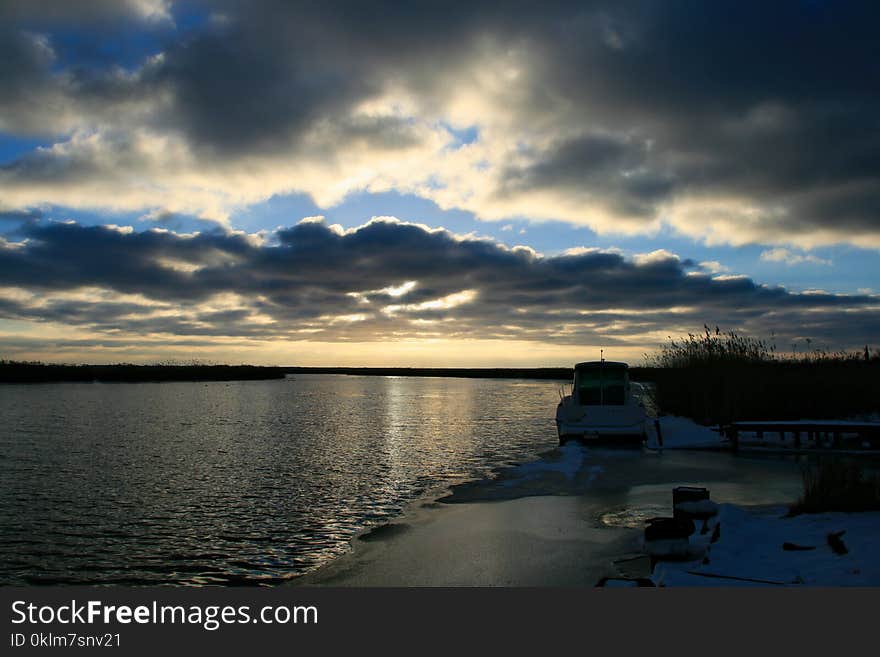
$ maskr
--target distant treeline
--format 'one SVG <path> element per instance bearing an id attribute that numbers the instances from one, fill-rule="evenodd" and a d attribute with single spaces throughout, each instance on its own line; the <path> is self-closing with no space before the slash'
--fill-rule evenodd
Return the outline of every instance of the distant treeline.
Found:
<path id="1" fill-rule="evenodd" d="M 418 368 L 396 367 L 284 367 L 284 371 L 293 374 L 336 374 L 370 376 L 399 376 L 432 377 L 485 378 L 514 378 L 556 380 L 571 380 L 573 376 L 573 368 Z"/>
<path id="2" fill-rule="evenodd" d="M 828 352 L 815 350 L 799 354 L 780 355 L 772 343 L 706 327 L 704 333 L 668 342 L 656 356 L 648 358 L 647 378 L 655 383 L 656 402 L 662 412 L 690 417 L 707 424 L 752 420 L 839 419 L 880 411 L 880 352 L 868 348 L 855 352 Z"/>
<path id="3" fill-rule="evenodd" d="M 157 382 L 180 381 L 220 381 L 277 379 L 284 378 L 285 374 L 282 368 L 245 365 L 182 364 L 137 365 L 133 364 L 89 365 L 54 364 L 0 360 L 0 383 L 82 382 Z"/>
<path id="4" fill-rule="evenodd" d="M 13 383 L 30 382 L 75 381 L 188 381 L 282 379 L 286 374 L 340 374 L 344 375 L 478 378 L 508 378 L 571 381 L 573 376 L 573 368 L 417 368 L 395 367 L 268 367 L 243 365 L 189 364 L 165 364 L 143 365 L 133 364 L 87 365 L 57 364 L 0 360 L 0 382 Z M 648 369 L 636 367 L 631 369 L 634 380 L 649 380 L 653 378 Z"/>

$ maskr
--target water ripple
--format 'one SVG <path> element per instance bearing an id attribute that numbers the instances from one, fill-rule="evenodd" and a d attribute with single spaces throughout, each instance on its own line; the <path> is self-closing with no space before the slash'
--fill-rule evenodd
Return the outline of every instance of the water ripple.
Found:
<path id="1" fill-rule="evenodd" d="M 397 517 L 411 500 L 462 479 L 485 475 L 497 466 L 526 459 L 556 444 L 552 417 L 557 385 L 551 382 L 302 375 L 297 380 L 207 384 L 173 383 L 125 385 L 57 384 L 46 386 L 2 386 L 0 411 L 0 584 L 273 585 L 301 574 L 344 552 L 354 534 Z"/>

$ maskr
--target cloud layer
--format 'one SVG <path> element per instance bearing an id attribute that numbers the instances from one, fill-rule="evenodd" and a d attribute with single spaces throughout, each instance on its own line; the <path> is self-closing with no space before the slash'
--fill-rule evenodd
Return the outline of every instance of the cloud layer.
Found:
<path id="1" fill-rule="evenodd" d="M 795 294 L 778 287 L 761 286 L 746 277 L 713 274 L 706 268 L 662 250 L 627 258 L 615 252 L 586 249 L 548 258 L 525 247 L 509 248 L 498 243 L 386 218 L 347 231 L 312 218 L 276 232 L 257 235 L 221 232 L 182 234 L 156 228 L 140 232 L 124 227 L 36 221 L 23 225 L 16 241 L 0 241 L 0 317 L 10 323 L 34 323 L 88 336 L 90 344 L 136 343 L 145 338 L 206 344 L 228 342 L 383 342 L 425 340 L 498 340 L 564 345 L 601 345 L 624 348 L 659 344 L 671 333 L 692 330 L 706 322 L 766 336 L 776 334 L 781 349 L 806 338 L 834 347 L 859 347 L 880 333 L 880 298 L 871 295 Z M 7 348 L 34 348 L 25 335 L 4 335 Z"/>
<path id="2" fill-rule="evenodd" d="M 226 221 L 233 210 L 283 192 L 304 191 L 326 207 L 354 191 L 397 190 L 430 198 L 445 208 L 464 208 L 489 221 L 517 217 L 565 220 L 605 233 L 649 233 L 665 226 L 710 243 L 795 245 L 805 248 L 839 242 L 880 248 L 880 99 L 877 94 L 876 3 L 687 3 L 626 2 L 470 3 L 455 8 L 435 3 L 252 3 L 131 1 L 77 3 L 75 16 L 59 2 L 8 2 L 0 10 L 0 131 L 10 135 L 42 137 L 55 144 L 0 165 L 0 210 L 24 210 L 45 204 L 184 212 Z M 84 44 L 108 39 L 121 26 L 140 31 L 151 46 L 135 61 L 83 55 Z M 184 9 L 200 21 L 178 21 Z"/>

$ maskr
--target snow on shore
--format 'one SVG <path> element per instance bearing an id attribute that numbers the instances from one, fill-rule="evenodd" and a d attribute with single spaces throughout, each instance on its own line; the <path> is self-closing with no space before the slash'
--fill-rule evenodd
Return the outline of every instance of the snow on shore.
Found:
<path id="1" fill-rule="evenodd" d="M 725 443 L 719 431 L 715 428 L 699 425 L 689 418 L 674 416 L 660 416 L 659 420 L 663 443 L 662 449 L 671 449 L 722 448 Z M 646 446 L 652 449 L 656 449 L 660 447 L 654 426 L 650 426 Z"/>
<path id="2" fill-rule="evenodd" d="M 708 538 L 697 533 L 689 539 L 696 549 L 702 543 L 708 548 L 704 556 L 693 561 L 657 563 L 652 579 L 658 584 L 674 586 L 788 585 L 851 586 L 880 586 L 880 512 L 805 514 L 793 517 L 783 517 L 787 509 L 783 507 L 752 509 L 725 504 L 719 508 L 720 535 L 716 543 L 710 543 Z M 839 532 L 847 553 L 839 554 L 832 549 L 828 537 Z"/>
<path id="3" fill-rule="evenodd" d="M 718 427 L 711 427 L 700 425 L 688 418 L 675 416 L 662 416 L 658 418 L 663 439 L 661 447 L 658 440 L 655 427 L 650 422 L 646 446 L 652 449 L 721 449 L 731 446 L 729 442 L 723 437 Z M 776 425 L 783 426 L 801 425 L 808 426 L 818 423 L 831 422 L 840 427 L 843 433 L 848 426 L 857 427 L 878 422 L 876 415 L 864 419 L 828 420 L 766 421 L 759 422 L 767 428 L 766 434 L 760 439 L 755 431 L 740 431 L 741 445 L 748 448 L 756 448 L 791 447 L 791 440 L 784 442 L 773 432 L 772 427 Z"/>

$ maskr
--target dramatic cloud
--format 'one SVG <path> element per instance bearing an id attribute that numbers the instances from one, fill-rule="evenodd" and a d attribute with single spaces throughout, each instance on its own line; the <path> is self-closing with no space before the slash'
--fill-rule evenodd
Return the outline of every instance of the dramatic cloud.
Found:
<path id="1" fill-rule="evenodd" d="M 670 332 L 691 330 L 707 322 L 762 335 L 776 334 L 782 348 L 808 337 L 820 344 L 843 348 L 861 345 L 880 333 L 880 298 L 871 295 L 795 294 L 778 287 L 762 286 L 743 276 L 715 276 L 663 249 L 628 259 L 616 252 L 586 249 L 548 258 L 524 247 L 508 248 L 498 243 L 386 218 L 347 231 L 314 218 L 261 236 L 224 232 L 181 234 L 158 228 L 140 232 L 117 226 L 86 227 L 74 223 L 30 222 L 21 228 L 18 241 L 0 241 L 0 319 L 67 328 L 67 343 L 78 333 L 92 341 L 130 344 L 166 339 L 170 343 L 201 338 L 202 345 L 259 342 L 287 343 L 317 339 L 327 342 L 392 342 L 419 340 L 499 340 L 566 345 L 601 345 L 631 348 L 662 342 Z M 5 345 L 27 344 L 26 336 L 8 332 Z"/>
<path id="2" fill-rule="evenodd" d="M 781 348 L 805 338 L 833 347 L 858 347 L 880 335 L 880 302 L 875 294 L 795 293 L 736 275 L 746 260 L 792 266 L 775 268 L 791 284 L 818 285 L 816 271 L 838 276 L 828 287 L 877 289 L 870 272 L 850 281 L 844 248 L 829 249 L 833 262 L 812 252 L 813 247 L 844 243 L 864 249 L 880 249 L 880 114 L 875 3 L 593 1 L 412 3 L 160 0 L 11 0 L 0 4 L 0 333 L 4 349 L 28 355 L 50 340 L 58 353 L 86 353 L 95 348 L 142 355 L 209 346 L 243 355 L 256 344 L 262 359 L 288 359 L 287 345 L 325 343 L 324 355 L 366 344 L 441 351 L 440 343 L 481 358 L 488 340 L 503 344 L 505 352 L 543 358 L 555 348 L 603 345 L 634 353 L 706 323 L 777 338 Z M 253 233 L 238 230 L 259 202 L 298 191 L 325 208 L 363 191 L 412 194 L 499 224 L 497 235 L 532 234 L 556 256 L 385 218 L 348 230 L 311 218 L 291 227 Z M 566 243 L 529 225 L 552 219 L 619 236 L 631 253 Z M 120 226 L 90 226 L 105 215 L 75 210 L 130 211 Z M 696 262 L 678 254 L 681 235 L 695 241 Z M 711 245 L 762 245 L 736 253 Z M 48 221 L 70 215 L 83 223 Z"/>
<path id="3" fill-rule="evenodd" d="M 0 170 L 0 204 L 21 210 L 44 204 L 182 212 L 227 221 L 230 211 L 284 192 L 307 192 L 321 205 L 333 205 L 353 191 L 397 190 L 430 198 L 444 208 L 464 208 L 485 219 L 557 219 L 588 226 L 601 233 L 651 233 L 665 226 L 708 243 L 795 245 L 805 248 L 838 242 L 880 248 L 880 99 L 877 94 L 876 3 L 728 2 L 683 3 L 629 2 L 468 3 L 454 7 L 433 3 L 188 3 L 181 7 L 202 17 L 194 26 L 177 21 L 170 1 L 85 2 L 13 2 L 0 8 L 0 132 L 50 137 L 56 144 L 5 163 Z M 151 45 L 135 63 L 76 57 L 75 44 L 108 38 L 120 21 L 142 25 Z M 91 37 L 70 41 L 63 32 L 74 28 Z"/>

